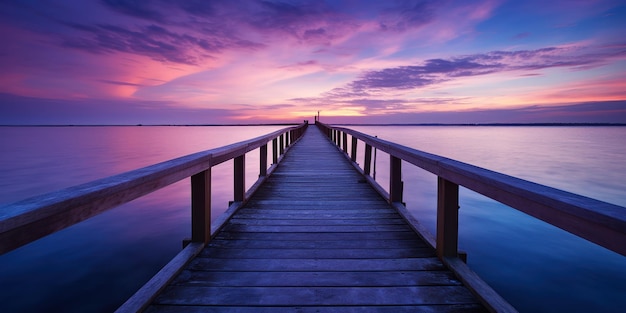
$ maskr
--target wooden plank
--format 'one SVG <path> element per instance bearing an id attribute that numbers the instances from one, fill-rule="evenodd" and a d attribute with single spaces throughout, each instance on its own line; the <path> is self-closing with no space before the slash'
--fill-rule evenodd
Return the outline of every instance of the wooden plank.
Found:
<path id="1" fill-rule="evenodd" d="M 399 287 L 214 287 L 192 286 L 170 286 L 154 300 L 156 304 L 195 305 L 242 305 L 304 306 L 311 305 L 409 305 L 432 304 L 467 304 L 476 303 L 475 299 L 464 286 L 421 286 Z"/>
<path id="2" fill-rule="evenodd" d="M 337 225 L 346 226 L 375 225 L 406 225 L 405 221 L 399 218 L 375 219 L 313 219 L 253 219 L 235 218 L 230 221 L 232 225 L 254 225 L 277 226 L 317 226 L 324 225 L 333 226 Z"/>
<path id="3" fill-rule="evenodd" d="M 397 306 L 343 306 L 339 307 L 333 306 L 308 306 L 304 307 L 300 306 L 285 307 L 259 306 L 192 306 L 170 305 L 156 305 L 149 308 L 146 313 L 177 313 L 181 312 L 196 313 L 218 312 L 223 313 L 332 313 L 336 312 L 349 313 L 404 313 L 427 312 L 450 313 L 481 313 L 486 311 L 481 305 L 475 304 L 461 304 L 439 305 Z"/>
<path id="4" fill-rule="evenodd" d="M 305 219 L 316 219 L 323 218 L 331 220 L 340 219 L 374 219 L 378 218 L 387 219 L 399 217 L 398 213 L 374 212 L 370 213 L 358 211 L 358 213 L 351 214 L 347 213 L 341 214 L 334 210 L 323 213 L 317 212 L 317 214 L 291 214 L 290 212 L 270 210 L 264 210 L 260 213 L 259 210 L 252 211 L 248 209 L 242 209 L 237 215 L 238 218 L 247 219 L 252 219 L 261 220 L 265 219 L 276 220 L 284 219 L 288 220 Z"/>
<path id="5" fill-rule="evenodd" d="M 301 240 L 303 241 L 295 240 L 212 240 L 209 247 L 234 248 L 267 249 L 372 249 L 395 248 L 405 248 L 409 249 L 416 246 L 421 247 L 426 247 L 423 242 L 416 240 L 379 240 L 361 241 L 357 236 L 352 240 Z"/>
<path id="6" fill-rule="evenodd" d="M 426 271 L 380 272 L 282 272 L 278 273 L 270 272 L 216 272 L 184 271 L 171 284 L 176 285 L 219 287 L 319 287 L 380 287 L 403 286 L 458 286 L 462 283 L 451 273 L 447 271 Z"/>
<path id="7" fill-rule="evenodd" d="M 395 232 L 393 231 L 403 232 L 411 229 L 408 225 L 375 225 L 353 226 L 339 225 L 341 226 L 273 226 L 251 225 L 241 225 L 229 224 L 223 228 L 225 231 L 234 232 L 295 232 L 308 233 L 325 232 L 323 233 L 332 232 Z"/>
<path id="8" fill-rule="evenodd" d="M 415 238 L 415 233 L 410 231 L 400 232 L 369 233 L 365 233 L 355 232 L 357 233 L 344 232 L 340 233 L 332 232 L 327 233 L 319 232 L 312 236 L 306 233 L 295 233 L 283 232 L 279 233 L 271 232 L 232 232 L 222 231 L 213 238 L 218 239 L 249 240 L 351 240 L 356 237 L 363 241 L 372 240 L 407 240 Z"/>
<path id="9" fill-rule="evenodd" d="M 230 259 L 226 260 L 222 259 L 197 258 L 189 263 L 188 269 L 192 270 L 213 271 L 326 271 L 340 272 L 347 271 L 389 271 L 444 270 L 445 268 L 439 259 L 434 257 L 430 258 L 403 258 L 395 259 L 391 258 L 383 259 Z"/>
<path id="10" fill-rule="evenodd" d="M 363 249 L 296 249 L 292 248 L 288 249 L 255 249 L 247 248 L 243 249 L 231 248 L 226 249 L 222 248 L 209 247 L 202 252 L 201 256 L 219 259 L 304 259 L 308 258 L 319 259 L 372 259 L 401 258 L 412 258 L 435 257 L 436 255 L 432 249 L 427 247 L 393 248 Z"/>

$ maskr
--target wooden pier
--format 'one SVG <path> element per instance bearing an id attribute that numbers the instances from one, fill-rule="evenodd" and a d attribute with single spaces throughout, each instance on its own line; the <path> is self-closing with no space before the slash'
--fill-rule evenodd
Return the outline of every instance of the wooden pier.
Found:
<path id="1" fill-rule="evenodd" d="M 183 179 L 191 178 L 191 238 L 184 241 L 183 250 L 119 308 L 118 312 L 365 312 L 516 312 L 509 304 L 468 268 L 458 250 L 458 210 L 459 186 L 465 187 L 618 253 L 626 256 L 626 208 L 530 182 L 389 142 L 349 129 L 317 123 L 314 128 L 305 123 L 231 145 L 200 152 L 110 177 L 0 207 L 0 253 L 4 253 Z M 402 164 L 417 166 L 437 176 L 437 233 L 431 236 L 406 209 L 403 202 Z M 211 167 L 230 160 L 234 162 L 233 202 L 225 213 L 211 220 Z M 371 175 L 373 148 L 389 155 L 389 185 L 387 189 L 380 186 Z M 245 191 L 245 155 L 259 150 L 259 179 Z M 363 165 L 356 163 L 358 142 L 364 145 Z"/>
<path id="2" fill-rule="evenodd" d="M 370 311 L 401 312 L 481 312 L 486 310 L 471 293 L 436 256 L 435 250 L 422 240 L 407 223 L 363 178 L 331 143 L 316 129 L 310 129 L 296 146 L 291 148 L 272 175 L 257 191 L 243 208 L 239 209 L 211 241 L 154 300 L 147 311 L 154 312 L 202 311 L 201 307 L 215 311 L 240 312 L 354 312 Z"/>

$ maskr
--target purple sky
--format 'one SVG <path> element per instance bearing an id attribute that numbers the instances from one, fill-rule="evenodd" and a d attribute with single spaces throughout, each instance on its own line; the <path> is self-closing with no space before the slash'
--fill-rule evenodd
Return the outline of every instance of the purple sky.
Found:
<path id="1" fill-rule="evenodd" d="M 0 124 L 162 124 L 293 122 L 310 119 L 320 110 L 323 121 L 338 123 L 470 123 L 595 122 L 626 123 L 626 3 L 622 1 L 533 1 L 264 1 L 68 0 L 64 1 L 1 1 L 0 11 Z"/>

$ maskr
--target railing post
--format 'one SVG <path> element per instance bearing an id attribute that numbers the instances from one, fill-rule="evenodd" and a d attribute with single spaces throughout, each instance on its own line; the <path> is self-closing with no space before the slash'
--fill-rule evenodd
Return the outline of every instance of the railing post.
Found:
<path id="1" fill-rule="evenodd" d="M 278 142 L 277 138 L 274 138 L 272 141 L 272 153 L 273 159 L 272 157 L 273 163 L 273 164 L 277 164 L 278 156 Z"/>
<path id="2" fill-rule="evenodd" d="M 441 177 L 438 177 L 437 213 L 437 224 L 436 247 L 437 254 L 440 259 L 447 257 L 456 257 L 458 249 L 458 213 L 459 185 L 449 181 Z"/>
<path id="3" fill-rule="evenodd" d="M 366 143 L 365 147 L 364 164 L 364 174 L 366 175 L 370 175 L 371 171 L 372 151 L 372 146 Z"/>
<path id="4" fill-rule="evenodd" d="M 344 130 L 343 135 L 343 149 L 344 153 L 346 153 L 347 155 L 348 151 L 347 134 Z"/>
<path id="5" fill-rule="evenodd" d="M 234 158 L 234 202 L 240 202 L 244 201 L 245 193 L 245 154 Z"/>
<path id="6" fill-rule="evenodd" d="M 259 177 L 267 176 L 267 144 L 260 146 L 260 166 Z"/>
<path id="7" fill-rule="evenodd" d="M 285 147 L 288 147 L 290 144 L 290 131 L 286 132 L 285 133 Z"/>
<path id="8" fill-rule="evenodd" d="M 356 162 L 357 156 L 357 138 L 353 136 L 352 137 L 351 154 L 351 160 L 352 162 Z"/>
<path id="9" fill-rule="evenodd" d="M 210 241 L 211 231 L 211 168 L 191 176 L 191 220 L 192 235 L 191 242 L 197 242 L 207 243 Z"/>
<path id="10" fill-rule="evenodd" d="M 280 144 L 279 145 L 280 155 L 283 155 L 284 153 L 284 134 L 285 133 L 281 134 L 279 140 Z"/>
<path id="11" fill-rule="evenodd" d="M 341 149 L 342 133 L 341 131 L 337 130 L 337 143 L 336 143 L 338 147 L 339 148 Z"/>
<path id="12" fill-rule="evenodd" d="M 389 181 L 390 185 L 389 190 L 390 203 L 398 202 L 402 202 L 403 185 L 402 178 L 402 174 L 401 165 L 402 160 L 390 154 L 390 174 Z"/>

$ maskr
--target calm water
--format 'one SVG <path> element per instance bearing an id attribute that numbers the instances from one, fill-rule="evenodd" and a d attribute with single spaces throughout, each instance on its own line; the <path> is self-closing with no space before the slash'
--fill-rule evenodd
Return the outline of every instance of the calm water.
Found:
<path id="1" fill-rule="evenodd" d="M 595 245 L 461 187 L 459 217 L 460 249 L 468 252 L 468 265 L 521 312 L 623 312 L 626 305 L 626 258 Z M 485 168 L 626 207 L 626 127 L 446 127 L 367 127 L 354 127 L 354 129 L 424 151 L 455 159 Z M 436 223 L 436 176 L 410 165 L 403 163 L 403 178 L 405 184 L 404 199 L 408 208 L 434 235 Z M 384 186 L 388 186 L 388 155 L 377 152 L 377 180 Z"/>
<path id="2" fill-rule="evenodd" d="M 162 190 L 112 210 L 0 257 L 0 312 L 41 311 L 86 312 L 110 312 L 121 304 L 180 250 L 182 239 L 190 236 L 189 183 L 186 179 Z M 622 312 L 626 304 L 626 258 L 615 254 L 469 191 L 461 189 L 460 245 L 468 254 L 469 266 L 522 312 Z M 444 127 L 386 126 L 382 127 L 353 127 L 366 133 L 422 150 L 616 204 L 626 207 L 626 143 L 626 127 Z M 0 205 L 167 160 L 178 156 L 216 147 L 270 132 L 280 127 L 0 127 Z M 405 200 L 409 209 L 434 233 L 436 176 L 404 164 Z M 229 161 L 213 170 L 213 215 L 221 214 L 232 197 L 232 168 Z M 384 187 L 387 183 L 388 155 L 378 152 L 377 157 L 377 178 Z M 247 156 L 247 185 L 251 184 L 258 174 L 258 152 Z"/>

